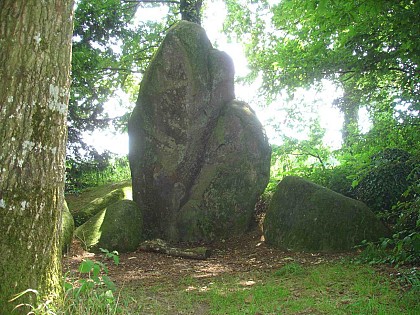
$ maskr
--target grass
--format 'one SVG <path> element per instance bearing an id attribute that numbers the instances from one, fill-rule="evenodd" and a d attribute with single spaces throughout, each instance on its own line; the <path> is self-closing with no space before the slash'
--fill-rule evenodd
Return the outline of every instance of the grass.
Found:
<path id="1" fill-rule="evenodd" d="M 145 314 L 254 314 L 384 314 L 420 314 L 420 295 L 414 291 L 403 292 L 388 276 L 380 273 L 370 266 L 366 265 L 357 265 L 346 262 L 340 263 L 303 266 L 295 263 L 291 263 L 278 270 L 235 274 L 204 279 L 184 278 L 178 285 L 161 283 L 151 287 L 144 287 L 140 284 L 126 288 L 122 295 L 130 296 L 133 305 L 141 306 L 140 310 Z M 132 310 L 127 313 L 139 314 Z"/>

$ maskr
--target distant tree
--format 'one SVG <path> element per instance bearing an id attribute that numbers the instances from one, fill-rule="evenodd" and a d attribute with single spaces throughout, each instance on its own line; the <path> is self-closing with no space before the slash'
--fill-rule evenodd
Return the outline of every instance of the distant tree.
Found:
<path id="1" fill-rule="evenodd" d="M 202 10 L 203 0 L 123 0 L 124 3 L 136 3 L 137 5 L 144 4 L 151 4 L 149 3 L 158 4 L 164 4 L 166 5 L 175 6 L 174 12 L 181 15 L 182 20 L 193 22 L 201 25 L 202 14 Z"/>
<path id="2" fill-rule="evenodd" d="M 77 160 L 87 157 L 80 156 L 82 152 L 91 152 L 96 155 L 93 149 L 87 146 L 83 138 L 83 133 L 109 127 L 110 122 L 118 125 L 118 119 L 111 119 L 104 112 L 104 104 L 115 95 L 116 90 L 120 88 L 127 92 L 131 92 L 137 89 L 138 82 L 136 78 L 146 67 L 148 62 L 161 39 L 163 30 L 167 27 L 159 23 L 145 22 L 135 26 L 132 22 L 138 5 L 131 3 L 125 3 L 119 0 L 80 0 L 76 5 L 73 38 L 72 69 L 72 80 L 68 119 L 68 154 Z M 125 116 L 125 112 L 119 116 Z"/>
<path id="3" fill-rule="evenodd" d="M 14 314 L 13 309 L 16 304 L 25 303 L 36 303 L 34 295 L 29 293 L 13 302 L 8 302 L 14 295 L 27 289 L 38 290 L 40 298 L 59 301 L 61 292 L 61 251 L 59 246 L 62 207 L 64 199 L 64 168 L 66 137 L 66 122 L 70 80 L 70 66 L 73 0 L 50 0 L 38 1 L 16 0 L 1 0 L 0 5 L 0 213 L 0 314 Z M 24 307 L 15 312 L 27 314 L 28 309 Z"/>
<path id="4" fill-rule="evenodd" d="M 420 35 L 420 24 L 415 22 L 420 14 L 420 2 L 411 0 L 394 1 L 390 0 L 367 0 L 359 1 L 333 0 L 317 1 L 282 0 L 278 4 L 270 6 L 267 1 L 237 0 L 226 0 L 229 12 L 226 29 L 235 31 L 238 38 L 244 42 L 251 70 L 250 79 L 261 75 L 263 81 L 262 88 L 266 95 L 273 97 L 285 90 L 293 92 L 299 87 L 307 87 L 319 84 L 325 79 L 332 81 L 344 89 L 344 97 L 335 103 L 345 116 L 344 137 L 350 136 L 355 130 L 355 120 L 358 109 L 366 105 L 373 115 L 382 111 L 387 107 L 394 109 L 401 104 L 407 113 L 419 112 L 420 73 L 419 69 L 420 47 L 417 42 Z"/>
<path id="5" fill-rule="evenodd" d="M 180 0 L 179 5 L 180 12 L 182 17 L 182 20 L 184 20 L 196 23 L 200 25 L 201 25 L 202 14 L 201 9 L 203 0 Z"/>
<path id="6" fill-rule="evenodd" d="M 82 0 L 77 2 L 73 36 L 72 83 L 68 117 L 69 153 L 77 160 L 87 157 L 80 156 L 81 152 L 92 152 L 92 156 L 97 155 L 92 148 L 88 147 L 83 139 L 83 132 L 106 128 L 112 123 L 123 130 L 128 116 L 129 109 L 114 120 L 105 115 L 103 105 L 114 96 L 115 92 L 120 88 L 131 94 L 137 94 L 139 78 L 144 71 L 168 28 L 179 18 L 200 24 L 202 15 L 202 0 L 182 0 L 178 1 L 162 0 Z M 139 21 L 135 26 L 133 20 L 137 9 L 157 5 L 167 5 L 170 9 L 166 21 Z"/>

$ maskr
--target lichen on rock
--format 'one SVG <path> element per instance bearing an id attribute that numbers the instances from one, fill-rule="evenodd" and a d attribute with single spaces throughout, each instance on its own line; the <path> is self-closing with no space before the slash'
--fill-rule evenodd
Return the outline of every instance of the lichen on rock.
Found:
<path id="1" fill-rule="evenodd" d="M 181 21 L 171 28 L 143 77 L 136 106 L 129 121 L 130 163 L 133 185 L 133 200 L 143 209 L 145 228 L 150 238 L 162 238 L 169 241 L 208 241 L 240 234 L 246 231 L 250 223 L 253 209 L 258 197 L 264 190 L 269 178 L 270 159 L 271 151 L 262 126 L 253 111 L 247 104 L 234 100 L 234 69 L 232 60 L 227 54 L 213 48 L 203 29 L 195 23 Z"/>

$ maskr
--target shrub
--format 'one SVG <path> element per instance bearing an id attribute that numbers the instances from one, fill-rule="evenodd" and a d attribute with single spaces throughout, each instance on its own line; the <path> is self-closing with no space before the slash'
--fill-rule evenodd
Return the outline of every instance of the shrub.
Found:
<path id="1" fill-rule="evenodd" d="M 393 225 L 393 235 L 391 238 L 383 239 L 379 244 L 365 243 L 364 260 L 373 263 L 412 264 L 420 264 L 420 180 L 419 171 L 420 167 L 418 164 L 410 173 L 407 180 L 413 182 L 401 195 L 399 201 L 387 211 L 382 214 L 383 219 Z M 379 253 L 380 251 L 380 257 L 373 257 Z M 373 252 L 375 255 L 371 255 Z"/>
<path id="2" fill-rule="evenodd" d="M 389 210 L 399 201 L 401 196 L 412 183 L 408 177 L 415 167 L 415 161 L 406 151 L 399 149 L 386 149 L 371 157 L 371 161 L 370 165 L 359 173 L 358 179 L 354 181 L 354 195 L 360 200 L 364 202 L 375 212 L 381 212 L 385 210 Z"/>

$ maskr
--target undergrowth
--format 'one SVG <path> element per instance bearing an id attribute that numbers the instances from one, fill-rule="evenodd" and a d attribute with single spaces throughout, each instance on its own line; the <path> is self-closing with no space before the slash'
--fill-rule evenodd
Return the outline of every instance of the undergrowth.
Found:
<path id="1" fill-rule="evenodd" d="M 77 274 L 67 272 L 63 278 L 63 283 L 64 297 L 61 306 L 57 306 L 50 300 L 41 300 L 38 291 L 33 289 L 28 289 L 18 294 L 9 301 L 11 302 L 16 301 L 28 294 L 34 294 L 37 301 L 33 304 L 19 304 L 15 308 L 28 310 L 27 315 L 78 315 L 99 314 L 104 315 L 123 314 L 127 314 L 124 310 L 124 305 L 125 301 L 121 299 L 120 293 L 113 282 L 108 275 L 108 270 L 105 264 L 101 262 L 85 259 L 79 266 Z M 116 251 L 111 252 L 101 248 L 103 254 L 105 259 L 111 259 L 117 266 L 119 263 L 119 257 Z"/>
<path id="2" fill-rule="evenodd" d="M 97 159 L 84 161 L 77 161 L 69 158 L 66 162 L 66 193 L 79 193 L 84 189 L 90 187 L 95 187 L 109 183 L 118 182 L 130 179 L 131 175 L 129 166 L 128 157 L 119 157 L 107 156 L 103 159 Z"/>
<path id="3" fill-rule="evenodd" d="M 247 272 L 235 272 L 202 278 L 193 275 L 182 278 L 177 282 L 156 281 L 154 285 L 143 286 L 142 282 L 134 282 L 127 286 L 118 290 L 109 277 L 105 263 L 86 259 L 80 265 L 77 273 L 66 273 L 63 286 L 65 293 L 63 306 L 57 310 L 51 301 L 40 301 L 34 306 L 30 306 L 30 314 L 37 315 L 138 314 L 242 314 L 400 314 L 420 314 L 420 282 L 415 268 L 399 271 L 395 274 L 389 274 L 389 270 L 395 271 L 396 269 L 378 269 L 367 264 L 355 263 L 346 258 L 340 261 L 317 264 L 291 261 L 279 268 L 271 270 L 251 270 Z M 104 258 L 113 260 L 114 264 L 119 264 L 118 253 L 102 250 Z M 15 297 L 16 300 L 25 294 L 37 294 L 36 290 L 28 290 Z"/>

